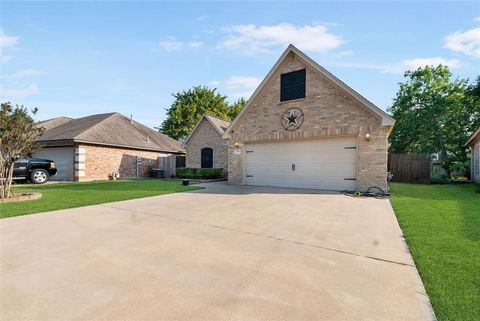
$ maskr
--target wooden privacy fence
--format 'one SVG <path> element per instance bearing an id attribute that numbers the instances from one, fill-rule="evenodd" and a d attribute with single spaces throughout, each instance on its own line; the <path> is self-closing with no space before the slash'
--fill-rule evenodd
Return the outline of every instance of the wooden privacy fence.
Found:
<path id="1" fill-rule="evenodd" d="M 171 156 L 163 157 L 158 157 L 158 169 L 163 170 L 163 177 L 166 178 L 170 178 L 176 176 L 176 168 L 183 167 L 185 167 L 185 156 L 183 155 L 169 155 Z"/>
<path id="2" fill-rule="evenodd" d="M 430 181 L 430 156 L 427 154 L 389 154 L 388 163 L 388 170 L 393 176 L 391 180 L 395 182 L 418 183 L 428 184 Z"/>

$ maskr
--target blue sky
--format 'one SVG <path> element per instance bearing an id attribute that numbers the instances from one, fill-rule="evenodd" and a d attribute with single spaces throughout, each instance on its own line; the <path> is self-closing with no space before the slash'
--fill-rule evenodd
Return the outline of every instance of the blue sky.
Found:
<path id="1" fill-rule="evenodd" d="M 381 108 L 385 109 L 391 104 L 406 69 L 441 62 L 450 66 L 454 76 L 473 79 L 480 73 L 480 2 L 184 2 L 112 2 L 2 2 L 0 7 L 1 99 L 39 109 L 38 119 L 66 116 L 77 117 L 97 113 L 118 111 L 150 126 L 158 126 L 165 117 L 165 109 L 171 105 L 173 93 L 199 85 L 216 88 L 232 102 L 243 95 L 247 99 L 289 43 L 293 43 L 316 61 Z"/>

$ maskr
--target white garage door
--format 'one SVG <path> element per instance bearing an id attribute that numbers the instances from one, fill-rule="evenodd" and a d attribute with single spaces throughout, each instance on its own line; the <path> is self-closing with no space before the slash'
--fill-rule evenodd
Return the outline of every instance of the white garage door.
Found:
<path id="1" fill-rule="evenodd" d="M 357 150 L 355 136 L 346 138 L 333 138 L 313 140 L 250 144 L 246 144 L 246 185 L 304 188 L 331 190 L 355 190 Z"/>
<path id="2" fill-rule="evenodd" d="M 57 170 L 57 175 L 51 177 L 51 180 L 73 180 L 74 170 L 74 151 L 73 147 L 57 147 L 53 148 L 42 148 L 33 154 L 32 157 L 53 160 L 55 163 Z"/>

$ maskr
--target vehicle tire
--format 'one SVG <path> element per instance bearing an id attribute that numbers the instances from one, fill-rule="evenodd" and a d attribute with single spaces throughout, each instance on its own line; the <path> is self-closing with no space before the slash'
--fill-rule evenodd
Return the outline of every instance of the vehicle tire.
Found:
<path id="1" fill-rule="evenodd" d="M 47 171 L 43 169 L 33 169 L 30 175 L 30 181 L 34 184 L 42 184 L 46 183 L 49 179 L 49 175 Z"/>

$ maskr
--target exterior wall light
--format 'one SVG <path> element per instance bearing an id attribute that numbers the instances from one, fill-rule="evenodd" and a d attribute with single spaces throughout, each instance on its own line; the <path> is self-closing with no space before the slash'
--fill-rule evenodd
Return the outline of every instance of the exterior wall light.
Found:
<path id="1" fill-rule="evenodd" d="M 370 126 L 369 126 L 365 135 L 365 139 L 368 141 L 370 140 L 371 136 L 371 130 Z"/>

